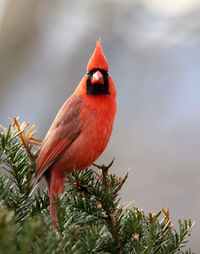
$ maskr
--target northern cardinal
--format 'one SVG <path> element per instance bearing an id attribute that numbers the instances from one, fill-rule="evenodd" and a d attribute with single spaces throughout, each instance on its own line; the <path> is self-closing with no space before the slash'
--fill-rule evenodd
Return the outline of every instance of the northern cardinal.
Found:
<path id="1" fill-rule="evenodd" d="M 92 56 L 91 57 L 87 66 L 88 71 L 81 81 L 73 94 L 68 99 L 61 108 L 47 133 L 41 146 L 36 165 L 36 182 L 44 175 L 48 184 L 48 193 L 50 200 L 50 214 L 57 220 L 56 213 L 53 206 L 53 200 L 55 200 L 55 193 L 59 196 L 63 191 L 65 180 L 65 174 L 73 172 L 74 166 L 79 171 L 85 169 L 93 163 L 102 153 L 105 149 L 107 145 L 112 132 L 113 124 L 116 111 L 116 92 L 114 83 L 108 73 L 108 64 L 101 47 L 100 39 L 96 42 L 96 47 Z"/>

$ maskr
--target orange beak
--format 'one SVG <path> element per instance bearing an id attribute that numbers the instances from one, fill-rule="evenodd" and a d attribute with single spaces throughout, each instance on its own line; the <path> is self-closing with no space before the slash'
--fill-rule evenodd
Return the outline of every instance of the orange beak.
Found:
<path id="1" fill-rule="evenodd" d="M 91 84 L 99 83 L 100 84 L 104 85 L 104 78 L 102 74 L 98 69 L 92 76 L 91 79 Z"/>

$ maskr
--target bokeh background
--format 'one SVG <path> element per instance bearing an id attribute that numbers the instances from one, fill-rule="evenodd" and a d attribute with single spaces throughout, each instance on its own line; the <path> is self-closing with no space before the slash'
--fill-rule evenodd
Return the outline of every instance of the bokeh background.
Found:
<path id="1" fill-rule="evenodd" d="M 104 52 L 109 62 L 110 72 L 117 88 L 118 110 L 113 133 L 108 148 L 97 162 L 107 164 L 116 156 L 113 172 L 123 176 L 130 167 L 130 174 L 125 187 L 121 192 L 123 201 L 136 200 L 135 205 L 147 211 L 157 212 L 160 208 L 170 207 L 172 221 L 176 222 L 178 217 L 191 218 L 197 221 L 189 244 L 196 253 L 200 252 L 199 240 L 200 234 L 200 119 L 200 0 L 100 0 L 71 1 L 63 0 L 58 1 L 50 0 L 0 0 L 0 123 L 8 127 L 9 121 L 7 117 L 20 116 L 21 121 L 29 121 L 36 124 L 38 132 L 37 136 L 43 138 L 60 107 L 73 91 L 86 71 L 87 63 L 94 49 L 96 40 L 101 37 Z"/>

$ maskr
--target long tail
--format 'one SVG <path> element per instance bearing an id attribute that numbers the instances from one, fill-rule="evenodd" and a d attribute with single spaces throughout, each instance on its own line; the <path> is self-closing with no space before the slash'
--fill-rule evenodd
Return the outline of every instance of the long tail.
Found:
<path id="1" fill-rule="evenodd" d="M 55 221 L 58 222 L 58 218 L 56 212 L 54 208 L 54 205 L 56 201 L 55 193 L 58 196 L 62 194 L 65 182 L 65 176 L 60 174 L 56 172 L 56 168 L 55 167 L 51 167 L 45 175 L 46 181 L 47 179 L 48 187 L 48 192 L 50 203 L 50 213 L 53 218 L 54 216 Z"/>

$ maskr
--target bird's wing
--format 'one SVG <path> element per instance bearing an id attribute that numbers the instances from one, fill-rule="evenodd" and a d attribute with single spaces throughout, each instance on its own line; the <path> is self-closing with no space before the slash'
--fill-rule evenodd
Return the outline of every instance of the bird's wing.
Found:
<path id="1" fill-rule="evenodd" d="M 56 117 L 43 142 L 41 148 L 37 161 L 36 165 L 36 169 L 35 173 L 36 181 L 38 181 L 45 172 L 62 154 L 73 142 L 77 138 L 81 132 L 82 126 L 82 122 L 80 118 L 80 111 L 82 102 L 82 98 L 80 96 L 72 95 L 61 108 Z"/>

